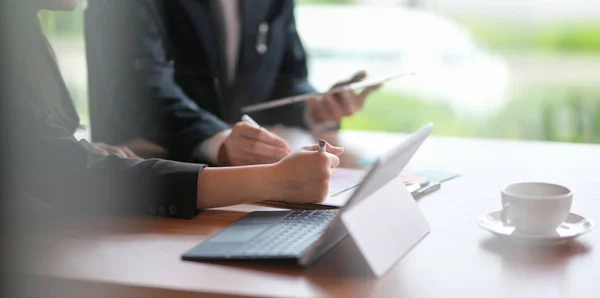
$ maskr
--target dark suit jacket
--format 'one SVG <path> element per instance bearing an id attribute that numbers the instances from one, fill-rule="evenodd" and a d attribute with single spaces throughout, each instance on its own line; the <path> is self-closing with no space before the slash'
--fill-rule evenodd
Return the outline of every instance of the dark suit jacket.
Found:
<path id="1" fill-rule="evenodd" d="M 196 214 L 197 182 L 202 165 L 159 160 L 146 160 L 126 158 L 98 153 L 91 144 L 84 140 L 79 141 L 72 135 L 79 125 L 79 119 L 56 64 L 50 48 L 41 32 L 35 16 L 28 16 L 29 12 L 23 12 L 7 26 L 2 26 L 2 37 L 10 41 L 1 48 L 0 61 L 4 71 L 10 70 L 9 74 L 4 72 L 0 84 L 0 93 L 2 104 L 2 124 L 3 146 L 6 151 L 3 157 L 2 179 L 10 186 L 11 195 L 34 197 L 43 200 L 60 209 L 106 213 L 144 214 L 148 213 L 180 218 L 190 218 Z"/>
<path id="2" fill-rule="evenodd" d="M 191 159 L 193 149 L 202 141 L 227 128 L 227 124 L 239 121 L 241 108 L 246 105 L 314 91 L 307 81 L 306 56 L 295 27 L 294 0 L 240 0 L 242 36 L 235 84 L 229 88 L 225 83 L 225 62 L 221 28 L 215 13 L 211 13 L 211 0 L 95 0 L 91 2 L 86 14 L 86 28 L 93 136 L 94 140 L 121 143 L 140 136 L 166 147 L 173 159 L 186 161 Z M 262 125 L 280 124 L 303 127 L 304 104 L 298 104 L 251 115 Z M 263 22 L 269 25 L 266 43 L 267 51 L 261 54 L 257 50 L 258 28 Z"/>

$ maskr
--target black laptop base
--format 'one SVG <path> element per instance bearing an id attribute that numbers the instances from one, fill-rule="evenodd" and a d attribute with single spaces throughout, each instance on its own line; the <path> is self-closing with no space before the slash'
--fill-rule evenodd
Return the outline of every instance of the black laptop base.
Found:
<path id="1" fill-rule="evenodd" d="M 296 210 L 294 211 L 278 211 L 252 212 L 245 216 L 214 236 L 182 255 L 182 260 L 199 261 L 232 260 L 265 260 L 298 261 L 321 235 L 340 210 Z"/>

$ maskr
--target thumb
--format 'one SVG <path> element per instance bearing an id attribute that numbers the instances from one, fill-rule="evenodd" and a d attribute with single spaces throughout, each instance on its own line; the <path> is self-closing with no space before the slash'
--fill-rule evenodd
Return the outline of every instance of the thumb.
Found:
<path id="1" fill-rule="evenodd" d="M 330 145 L 332 144 L 327 143 L 325 152 L 338 156 L 340 155 L 344 152 L 344 148 L 342 147 L 338 147 Z M 308 145 L 310 146 L 306 146 L 302 147 L 302 150 L 307 151 L 318 151 L 318 145 Z"/>
<path id="2" fill-rule="evenodd" d="M 362 81 L 362 80 L 366 78 L 367 74 L 366 71 L 362 70 L 361 70 L 354 74 L 351 80 L 354 82 Z"/>
<path id="3" fill-rule="evenodd" d="M 335 84 L 332 88 L 332 89 L 359 82 L 365 79 L 367 75 L 365 71 L 363 70 L 356 72 L 350 79 L 349 79 Z"/>

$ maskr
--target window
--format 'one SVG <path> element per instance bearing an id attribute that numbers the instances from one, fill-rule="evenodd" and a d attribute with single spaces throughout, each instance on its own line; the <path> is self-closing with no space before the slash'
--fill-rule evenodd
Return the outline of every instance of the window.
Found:
<path id="1" fill-rule="evenodd" d="M 553 2 L 549 0 L 523 1 L 518 0 L 464 1 L 442 0 L 298 0 L 296 12 L 299 31 L 309 54 L 310 80 L 322 91 L 337 81 L 348 78 L 357 70 L 364 69 L 374 78 L 415 70 L 417 77 L 394 81 L 369 98 L 363 111 L 343 122 L 343 129 L 379 130 L 404 132 L 413 130 L 430 121 L 435 122 L 437 135 L 579 142 L 600 142 L 600 20 L 600 4 L 593 0 Z M 83 30 L 83 16 L 81 12 L 42 12 L 40 17 L 51 42 L 56 50 L 61 69 L 85 124 L 89 123 L 87 108 L 87 82 Z"/>

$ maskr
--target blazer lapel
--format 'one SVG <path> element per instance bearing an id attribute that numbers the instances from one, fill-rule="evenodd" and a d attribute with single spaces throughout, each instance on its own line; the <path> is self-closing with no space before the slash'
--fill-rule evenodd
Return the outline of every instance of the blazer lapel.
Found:
<path id="1" fill-rule="evenodd" d="M 179 2 L 188 14 L 188 16 L 194 29 L 194 32 L 199 40 L 208 56 L 209 63 L 211 68 L 218 76 L 219 80 L 221 80 L 223 75 L 221 69 L 223 69 L 221 64 L 220 53 L 222 50 L 222 44 L 220 36 L 221 32 L 221 28 L 219 26 L 215 26 L 215 17 L 211 10 L 211 0 L 179 0 Z"/>
<path id="2" fill-rule="evenodd" d="M 216 0 L 178 0 L 188 14 L 190 21 L 199 40 L 208 56 L 208 62 L 212 70 L 217 76 L 218 83 L 215 87 L 221 95 L 221 104 L 222 113 L 228 110 L 231 99 L 231 90 L 228 90 L 226 82 L 226 66 L 224 42 L 223 31 L 222 26 L 217 22 L 221 22 L 221 16 L 216 14 L 217 11 L 213 5 L 217 5 Z"/>

